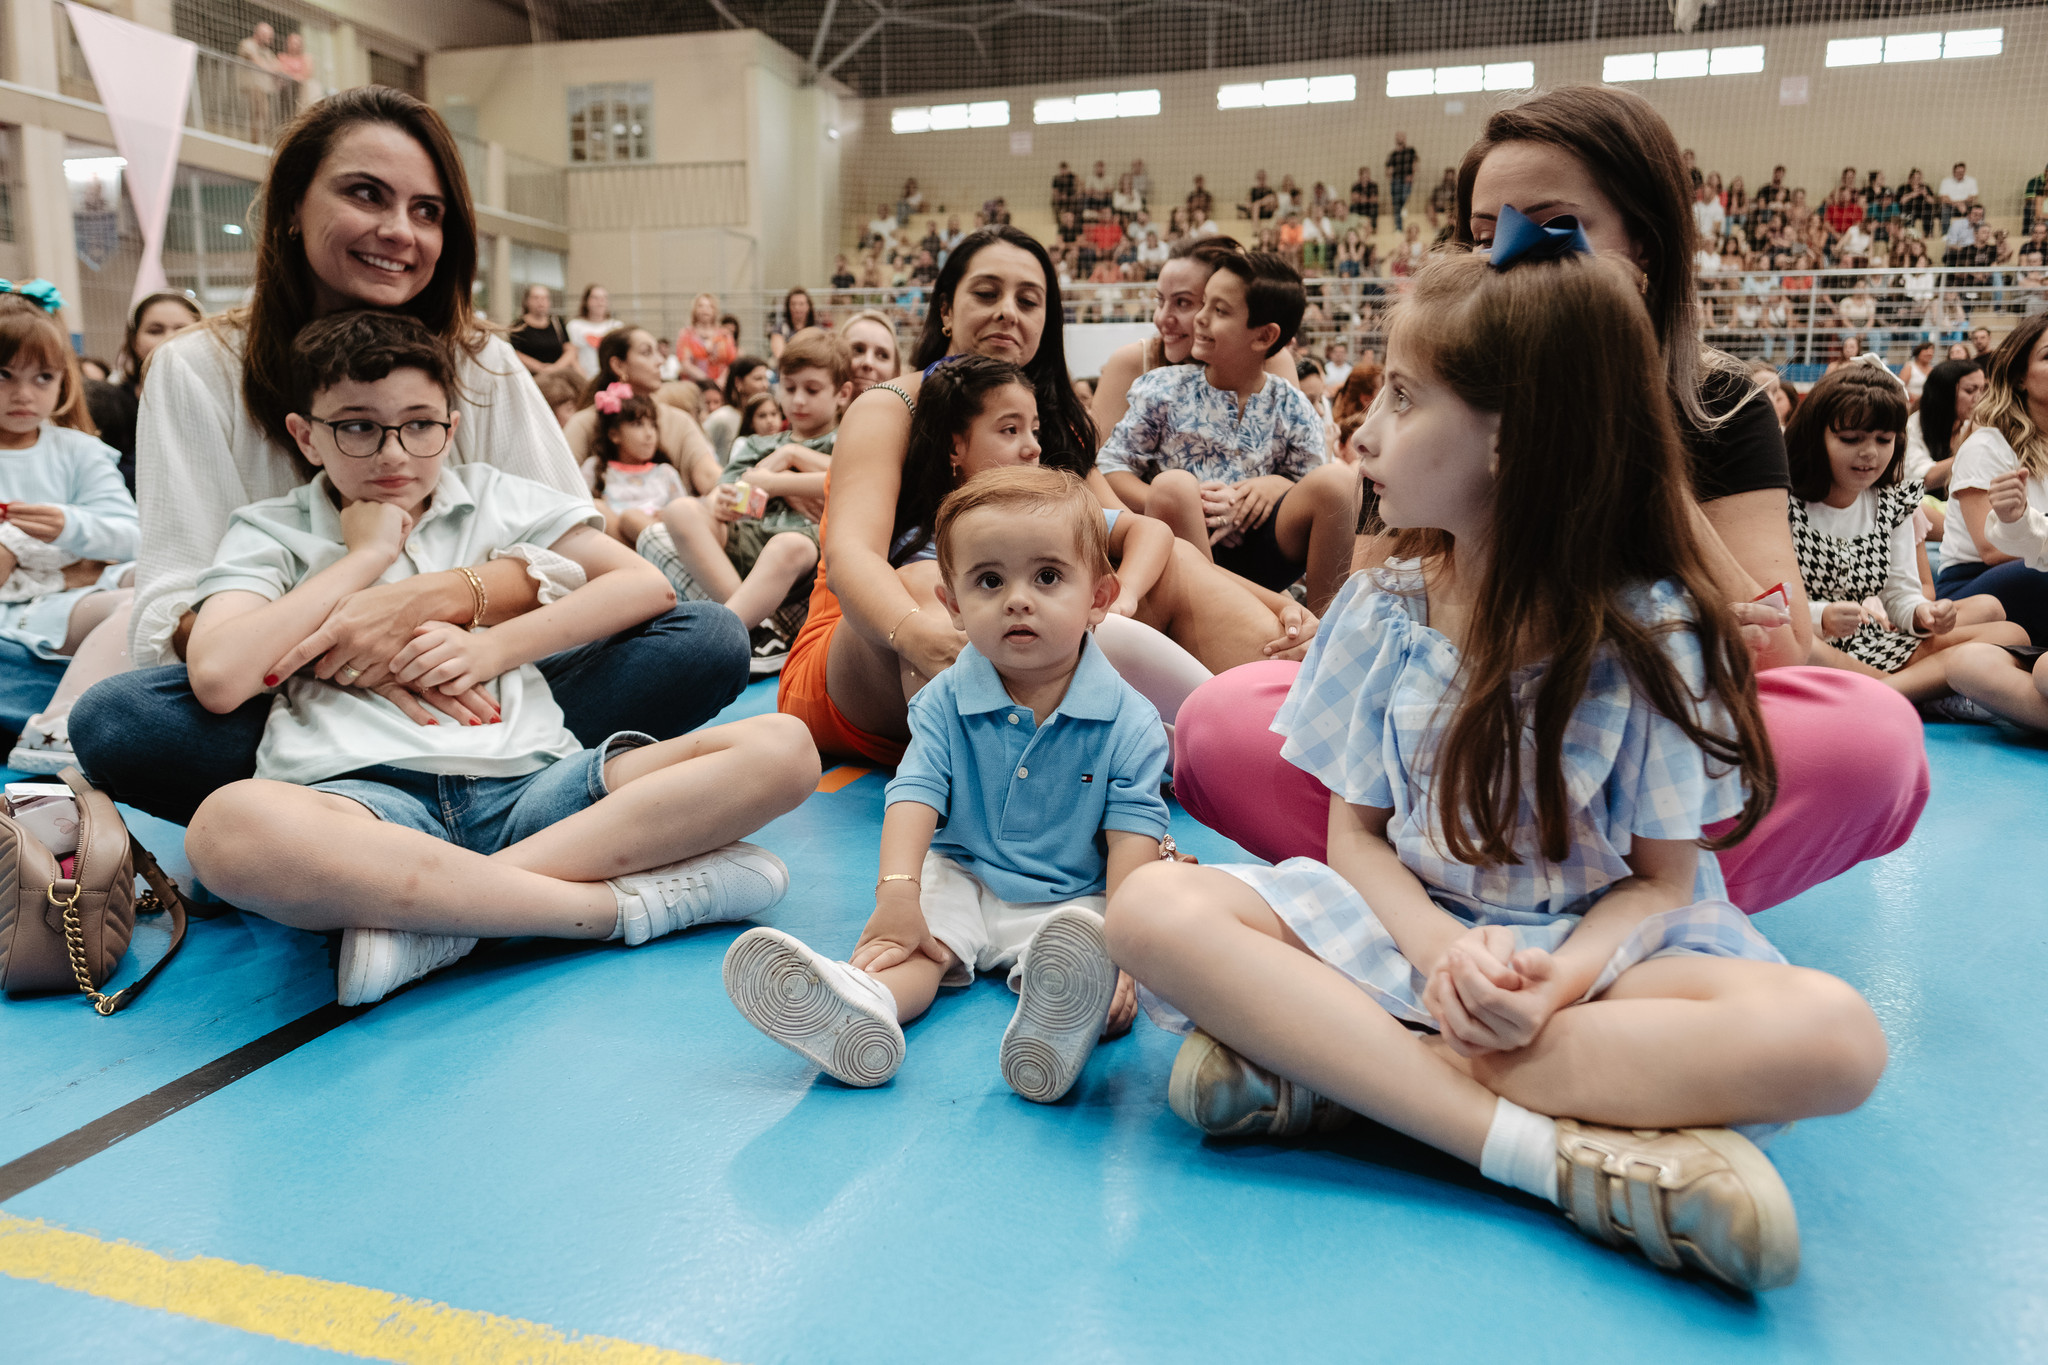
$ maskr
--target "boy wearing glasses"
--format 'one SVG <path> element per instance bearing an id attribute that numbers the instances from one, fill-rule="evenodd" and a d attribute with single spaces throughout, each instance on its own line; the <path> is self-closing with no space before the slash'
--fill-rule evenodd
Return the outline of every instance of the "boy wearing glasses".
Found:
<path id="1" fill-rule="evenodd" d="M 626 731 L 587 751 L 568 729 L 535 660 L 621 632 L 670 608 L 675 595 L 659 570 L 604 534 L 591 501 L 476 463 L 450 466 L 453 366 L 446 347 L 413 318 L 358 311 L 312 323 L 295 341 L 293 437 L 318 476 L 293 492 L 239 509 L 196 593 L 200 609 L 187 654 L 192 688 L 203 707 L 226 715 L 267 690 L 274 692 L 253 779 L 221 787 L 199 808 L 188 831 L 187 855 L 206 884 L 239 907 L 312 932 L 342 931 L 337 998 L 364 1004 L 467 954 L 480 938 L 531 935 L 640 942 L 696 924 L 749 917 L 776 903 L 787 888 L 787 871 L 772 853 L 736 839 L 801 802 L 815 785 L 819 760 L 801 723 L 764 716 L 662 742 Z M 357 687 L 353 669 L 278 677 L 278 665 L 351 592 L 425 573 L 459 575 L 476 600 L 472 625 L 423 624 L 375 690 Z M 540 608 L 488 630 L 479 629 L 489 603 L 472 563 L 516 558 L 539 585 Z"/>

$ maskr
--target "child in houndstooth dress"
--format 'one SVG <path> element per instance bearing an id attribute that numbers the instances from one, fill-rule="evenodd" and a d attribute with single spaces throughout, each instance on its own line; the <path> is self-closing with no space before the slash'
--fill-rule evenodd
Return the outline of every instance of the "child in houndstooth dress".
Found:
<path id="1" fill-rule="evenodd" d="M 1333 606 L 1273 727 L 1288 737 L 1283 755 L 1331 788 L 1327 864 L 1141 868 L 1112 896 L 1107 921 L 1112 953 L 1167 1013 L 1193 1021 L 1168 1085 L 1174 1111 L 1212 1135 L 1296 1135 L 1364 1114 L 1478 1166 L 1484 1175 L 1559 1205 L 1587 1235 L 1754 1290 L 1787 1284 L 1798 1271 L 1796 1215 L 1772 1164 L 1743 1133 L 1859 1105 L 1884 1067 L 1885 1039 L 1869 1006 L 1842 981 L 1788 964 L 1729 902 L 1711 849 L 1737 841 L 1768 808 L 1776 780 L 1744 640 L 1702 553 L 1651 324 L 1628 267 L 1583 253 L 1586 237 L 1569 218 L 1539 228 L 1503 206 L 1498 242 L 1534 242 L 1534 250 L 1444 257 L 1425 267 L 1392 323 L 1385 391 L 1368 418 L 1362 467 L 1396 552 L 1380 571 L 1353 576 Z M 1734 829 L 1709 842 L 1706 827 L 1734 815 Z"/>

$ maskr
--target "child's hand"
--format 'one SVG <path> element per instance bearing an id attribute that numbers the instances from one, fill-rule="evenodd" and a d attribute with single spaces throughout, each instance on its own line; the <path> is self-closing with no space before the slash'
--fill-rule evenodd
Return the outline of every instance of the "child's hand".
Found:
<path id="1" fill-rule="evenodd" d="M 411 516 L 393 504 L 362 500 L 343 510 L 340 519 L 344 540 L 350 551 L 374 551 L 385 554 L 395 560 L 402 551 L 413 524 Z"/>
<path id="2" fill-rule="evenodd" d="M 1846 603 L 1836 602 L 1827 604 L 1823 609 L 1821 623 L 1823 635 L 1830 639 L 1843 639 L 1854 634 L 1870 617 L 1860 603 Z"/>
<path id="3" fill-rule="evenodd" d="M 1267 658 L 1298 661 L 1303 658 L 1319 626 L 1319 619 L 1303 606 L 1291 601 L 1278 613 L 1281 633 L 1262 648 Z"/>
<path id="4" fill-rule="evenodd" d="M 1134 619 L 1139 608 L 1140 598 L 1126 591 L 1121 593 L 1109 608 L 1111 614 Z"/>
<path id="5" fill-rule="evenodd" d="M 2026 485 L 2028 474 L 2024 469 L 2018 469 L 1999 475 L 1988 487 L 1991 509 L 2003 523 L 2012 523 L 2021 520 L 2027 510 Z M 11 519 L 18 519 L 18 508 L 9 514 Z"/>
<path id="6" fill-rule="evenodd" d="M 1918 630 L 1929 635 L 1943 635 L 1954 629 L 1959 609 L 1954 601 L 1938 601 L 1923 601 L 1915 607 L 1913 619 Z"/>
<path id="7" fill-rule="evenodd" d="M 921 954 L 937 961 L 950 961 L 950 952 L 932 938 L 921 909 L 917 883 L 884 883 L 878 891 L 876 911 L 869 921 L 850 961 L 854 968 L 871 973 L 877 973 L 902 964 Z"/>
<path id="8" fill-rule="evenodd" d="M 1134 1021 L 1137 1008 L 1134 979 L 1126 972 L 1119 969 L 1110 1009 L 1101 1038 L 1105 1041 L 1120 1037 L 1129 1031 Z"/>
<path id="9" fill-rule="evenodd" d="M 721 485 L 703 498 L 716 521 L 734 523 L 744 518 L 744 510 L 736 501 L 732 485 Z"/>
<path id="10" fill-rule="evenodd" d="M 1467 931 L 1454 941 L 1430 975 L 1422 998 L 1452 1049 L 1469 1058 L 1488 1052 L 1518 1050 L 1533 1041 L 1557 1007 L 1548 987 L 1555 978 L 1555 961 L 1549 953 L 1536 949 L 1516 950 L 1512 932 L 1503 926 L 1486 926 Z"/>
<path id="11" fill-rule="evenodd" d="M 1767 645 L 1771 631 L 1790 625 L 1789 610 L 1773 602 L 1759 601 L 1744 601 L 1730 604 L 1731 613 L 1738 624 L 1738 630 L 1745 645 L 1754 653 Z"/>
<path id="12" fill-rule="evenodd" d="M 438 690 L 460 695 L 491 681 L 507 670 L 496 651 L 491 631 L 474 631 L 447 622 L 428 622 L 416 627 L 415 636 L 390 662 L 391 672 L 395 682 L 418 691 Z"/>
<path id="13" fill-rule="evenodd" d="M 396 706 L 410 719 L 423 727 L 442 724 L 427 707 L 432 706 L 458 725 L 490 724 L 502 718 L 495 702 L 479 688 L 459 695 L 432 690 L 417 694 L 394 683 L 385 683 L 370 689 Z"/>
<path id="14" fill-rule="evenodd" d="M 66 516 L 62 506 L 18 503 L 8 505 L 6 519 L 23 532 L 46 543 L 55 541 L 66 526 Z"/>

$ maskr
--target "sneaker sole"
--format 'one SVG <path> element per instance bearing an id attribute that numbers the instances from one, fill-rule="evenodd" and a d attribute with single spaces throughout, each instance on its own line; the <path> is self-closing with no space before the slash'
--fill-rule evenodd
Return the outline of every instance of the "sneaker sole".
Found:
<path id="1" fill-rule="evenodd" d="M 1198 1118 L 1197 1078 L 1205 1061 L 1222 1045 L 1199 1029 L 1185 1038 L 1176 1055 L 1169 1079 L 1168 1098 L 1170 1110 L 1191 1126 L 1205 1133 L 1212 1133 Z"/>
<path id="2" fill-rule="evenodd" d="M 782 932 L 761 927 L 739 936 L 725 957 L 722 974 L 727 993 L 744 1017 L 760 1031 L 845 1084 L 868 1089 L 890 1080 L 904 1058 L 905 1046 L 899 1029 L 874 1006 L 848 999 L 828 983 L 814 963 L 810 951 Z"/>
<path id="3" fill-rule="evenodd" d="M 366 997 L 371 981 L 392 975 L 395 948 L 389 935 L 378 933 L 366 935 L 355 930 L 346 930 L 343 934 L 337 968 L 337 1003 L 351 1007 L 375 1002 L 389 991 Z"/>
<path id="4" fill-rule="evenodd" d="M 1116 985 L 1116 968 L 1108 956 L 1100 919 L 1084 910 L 1064 910 L 1053 914 L 1032 938 L 1024 966 L 1019 1003 L 1000 1044 L 999 1065 L 1003 1077 L 1018 1094 L 1036 1103 L 1053 1103 L 1070 1091 L 1096 1046 L 1108 1016 Z"/>
<path id="5" fill-rule="evenodd" d="M 1758 1220 L 1759 1256 L 1755 1281 L 1743 1287 L 1760 1292 L 1784 1287 L 1796 1281 L 1800 1263 L 1800 1242 L 1796 1212 L 1788 1189 L 1772 1161 L 1749 1139 L 1726 1128 L 1680 1130 L 1695 1138 L 1725 1159 L 1751 1195 Z"/>
<path id="6" fill-rule="evenodd" d="M 6 766 L 12 770 L 42 775 L 55 775 L 67 768 L 77 766 L 76 755 L 70 751 L 59 751 L 18 747 L 10 753 Z"/>

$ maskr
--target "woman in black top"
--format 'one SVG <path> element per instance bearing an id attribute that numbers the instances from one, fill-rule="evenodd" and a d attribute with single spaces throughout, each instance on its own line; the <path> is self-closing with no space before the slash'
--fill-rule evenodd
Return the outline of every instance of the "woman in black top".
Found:
<path id="1" fill-rule="evenodd" d="M 562 322 L 552 315 L 552 293 L 546 285 L 531 284 L 525 291 L 518 325 L 509 333 L 508 340 L 528 371 L 536 376 L 555 370 L 576 370 L 577 360 Z"/>
<path id="2" fill-rule="evenodd" d="M 1733 903 L 1753 913 L 1903 844 L 1926 800 L 1927 770 L 1920 721 L 1904 698 L 1874 678 L 1805 665 L 1812 633 L 1789 526 L 1787 457 L 1774 412 L 1735 362 L 1703 346 L 1692 264 L 1696 233 L 1690 210 L 1692 191 L 1675 140 L 1661 116 L 1639 95 L 1606 87 L 1565 87 L 1494 114 L 1458 172 L 1455 237 L 1469 246 L 1489 244 L 1503 204 L 1543 222 L 1566 215 L 1576 218 L 1595 248 L 1627 255 L 1644 273 L 1644 293 L 1692 460 L 1698 524 L 1710 571 L 1734 608 L 1758 664 L 1758 697 L 1776 756 L 1779 780 L 1774 808 L 1746 839 L 1717 855 Z M 1278 756 L 1279 738 L 1266 730 L 1298 666 L 1257 662 L 1231 671 L 1197 690 L 1176 716 L 1176 792 L 1188 811 L 1270 862 L 1293 856 L 1324 857 L 1329 793 Z M 1356 565 L 1374 564 L 1377 540 L 1364 540 Z M 1789 611 L 1759 602 L 1781 586 Z"/>

